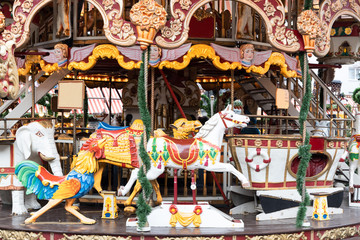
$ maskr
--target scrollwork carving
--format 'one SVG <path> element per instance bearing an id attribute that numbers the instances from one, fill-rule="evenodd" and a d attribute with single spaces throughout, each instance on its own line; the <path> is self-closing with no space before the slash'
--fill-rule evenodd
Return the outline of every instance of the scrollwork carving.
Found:
<path id="1" fill-rule="evenodd" d="M 358 229 L 355 227 L 341 227 L 343 228 L 338 228 L 330 230 L 325 231 L 322 235 L 321 232 L 317 232 L 317 237 L 321 240 L 333 240 L 342 239 L 353 236 L 358 235 Z"/>
<path id="2" fill-rule="evenodd" d="M 223 236 L 219 237 L 167 237 L 163 238 L 155 237 L 156 240 L 223 240 L 226 238 Z"/>
<path id="3" fill-rule="evenodd" d="M 46 240 L 46 239 L 41 232 L 39 233 L 30 232 L 20 231 L 1 230 L 0 230 L 0 238 L 3 239 L 18 239 L 37 240 Z"/>
<path id="4" fill-rule="evenodd" d="M 260 236 L 252 237 L 246 236 L 245 239 L 248 240 L 307 240 L 307 238 L 304 233 L 305 232 L 300 232 L 302 233 L 283 234 L 271 235 Z"/>
<path id="5" fill-rule="evenodd" d="M 67 234 L 63 234 L 64 237 L 59 240 L 94 240 L 92 239 L 101 240 L 131 240 L 132 238 L 131 236 L 125 237 L 110 236 L 106 235 L 74 235 L 68 236 Z"/>

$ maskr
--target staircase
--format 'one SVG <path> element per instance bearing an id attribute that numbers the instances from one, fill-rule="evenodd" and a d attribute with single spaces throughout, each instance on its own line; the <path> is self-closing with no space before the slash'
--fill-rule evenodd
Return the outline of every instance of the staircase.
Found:
<path id="1" fill-rule="evenodd" d="M 268 115 L 274 115 L 273 112 L 275 104 L 276 92 L 277 87 L 284 89 L 288 89 L 290 97 L 289 107 L 285 112 L 287 116 L 291 116 L 298 117 L 300 112 L 300 108 L 304 91 L 301 79 L 289 78 L 284 78 L 274 71 L 270 70 L 266 75 L 259 75 L 253 74 L 243 77 L 236 76 L 235 79 L 242 87 L 246 93 L 250 95 L 261 109 Z M 314 83 L 313 94 L 314 95 L 311 101 L 308 116 L 311 119 L 329 119 L 329 115 L 326 110 L 327 106 L 326 101 L 320 101 L 319 93 L 321 93 L 324 99 L 330 99 L 330 113 L 336 113 L 336 118 L 340 118 L 340 113 L 343 113 L 345 119 L 351 120 L 355 119 L 351 112 L 342 104 L 337 96 L 335 96 L 322 80 L 311 70 L 310 74 Z M 308 121 L 307 126 L 310 130 L 314 127 L 315 121 Z M 331 127 L 336 127 L 334 121 Z M 336 105 L 336 109 L 332 107 Z"/>
<path id="2" fill-rule="evenodd" d="M 2 113 L 10 107 L 14 102 L 18 101 L 18 100 L 23 93 L 25 92 L 28 87 L 28 84 L 25 84 L 19 91 L 18 96 L 13 100 L 6 100 L 0 108 L 0 113 Z M 45 72 L 41 71 L 34 77 L 34 81 L 36 81 L 41 77 L 43 76 Z M 29 81 L 26 82 L 29 83 Z"/>
<path id="3" fill-rule="evenodd" d="M 47 93 L 61 80 L 71 71 L 65 68 L 54 73 L 35 89 L 35 102 L 39 101 L 43 96 Z M 32 94 L 27 94 L 24 99 L 22 99 L 21 103 L 16 106 L 4 119 L 19 118 L 23 116 L 32 106 Z M 6 128 L 9 129 L 16 124 L 17 120 L 7 120 L 6 123 Z M 5 125 L 4 121 L 0 121 L 0 135 L 4 133 L 4 129 Z M 2 106 L 0 109 L 1 113 L 8 107 L 10 106 L 13 101 L 10 102 L 5 102 L 6 106 Z M 39 79 L 45 72 L 41 72 L 35 76 L 35 80 Z"/>

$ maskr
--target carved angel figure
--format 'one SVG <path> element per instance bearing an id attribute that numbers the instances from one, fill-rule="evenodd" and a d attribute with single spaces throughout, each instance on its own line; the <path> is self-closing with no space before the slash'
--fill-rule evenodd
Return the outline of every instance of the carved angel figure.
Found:
<path id="1" fill-rule="evenodd" d="M 82 61 L 88 57 L 92 52 L 96 45 L 97 44 L 88 45 L 90 46 L 80 47 L 74 47 L 70 49 L 70 57 L 68 53 L 69 53 L 68 46 L 65 44 L 56 44 L 52 50 L 45 49 L 39 48 L 38 51 L 43 52 L 47 52 L 50 54 L 47 56 L 42 56 L 42 58 L 45 62 L 49 64 L 53 64 L 57 63 L 59 67 L 66 67 L 68 62 L 78 62 Z"/>
<path id="2" fill-rule="evenodd" d="M 299 58 L 297 57 L 292 57 L 287 54 L 283 52 L 282 53 L 285 58 L 285 61 L 289 69 L 297 72 L 297 75 L 301 76 L 302 74 Z"/>
<path id="3" fill-rule="evenodd" d="M 155 45 L 150 46 L 150 55 L 149 64 L 152 66 L 156 66 L 162 61 L 172 61 L 177 59 L 181 57 L 187 53 L 191 46 L 191 42 L 183 45 L 178 48 L 174 49 L 162 49 Z M 117 48 L 121 54 L 134 61 L 141 61 L 142 51 L 139 45 L 135 45 L 137 46 L 126 47 L 122 47 L 118 46 Z"/>
<path id="4" fill-rule="evenodd" d="M 243 45 L 239 48 L 233 48 L 225 47 L 215 44 L 211 43 L 211 45 L 215 51 L 217 55 L 218 55 L 225 60 L 231 62 L 239 62 L 244 66 L 249 68 L 252 64 L 253 65 L 257 66 L 262 64 L 268 60 L 272 52 L 271 50 L 258 52 L 254 50 L 254 46 L 251 44 L 245 44 Z"/>
<path id="5" fill-rule="evenodd" d="M 19 79 L 17 66 L 14 55 L 15 43 L 12 39 L 6 43 L 0 42 L 0 98 L 16 99 L 19 89 Z"/>

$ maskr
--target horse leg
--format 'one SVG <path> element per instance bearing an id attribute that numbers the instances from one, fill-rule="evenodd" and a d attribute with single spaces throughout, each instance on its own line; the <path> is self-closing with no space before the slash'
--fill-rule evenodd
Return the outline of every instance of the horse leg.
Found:
<path id="1" fill-rule="evenodd" d="M 241 182 L 243 187 L 246 188 L 246 187 L 250 187 L 250 184 L 246 177 L 241 173 L 237 170 L 236 170 L 234 166 L 228 163 L 224 163 L 218 162 L 213 165 L 211 164 L 205 168 L 204 169 L 208 171 L 219 172 L 229 172 L 236 176 Z"/>
<path id="2" fill-rule="evenodd" d="M 160 205 L 162 202 L 163 201 L 162 196 L 160 191 L 159 182 L 158 184 L 157 180 L 152 180 L 150 181 L 156 194 L 156 199 L 157 197 L 156 204 L 156 205 Z"/>
<path id="3" fill-rule="evenodd" d="M 136 168 L 132 170 L 129 181 L 127 183 L 125 186 L 120 186 L 118 190 L 118 196 L 122 195 L 123 196 L 127 194 L 130 190 L 134 183 L 137 179 L 137 177 L 139 170 L 140 169 Z"/>
<path id="4" fill-rule="evenodd" d="M 131 205 L 133 200 L 136 195 L 141 189 L 141 185 L 139 181 L 137 180 L 133 191 L 126 201 L 124 202 L 124 206 L 128 206 Z"/>
<path id="5" fill-rule="evenodd" d="M 148 180 L 156 180 L 158 177 L 159 176 L 164 172 L 165 168 L 165 167 L 163 164 L 160 169 L 151 165 L 151 167 L 148 171 L 146 175 Z"/>
<path id="6" fill-rule="evenodd" d="M 101 185 L 102 175 L 103 172 L 105 167 L 105 164 L 100 164 L 98 171 L 94 174 L 94 186 L 93 186 L 102 197 L 104 198 L 104 195 L 101 193 L 102 189 Z"/>
<path id="7" fill-rule="evenodd" d="M 349 165 L 350 163 L 349 171 L 350 175 L 349 173 L 349 189 L 350 193 L 353 193 L 354 191 L 354 185 L 353 187 L 354 183 L 353 184 L 354 180 L 355 171 L 358 165 L 359 160 L 354 158 L 352 160 L 350 157 L 350 160 Z"/>

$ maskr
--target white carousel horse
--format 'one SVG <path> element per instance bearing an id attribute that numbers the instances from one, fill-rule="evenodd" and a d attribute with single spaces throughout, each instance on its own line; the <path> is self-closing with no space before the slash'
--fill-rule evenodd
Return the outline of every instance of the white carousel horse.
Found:
<path id="1" fill-rule="evenodd" d="M 360 113 L 356 109 L 355 120 L 355 132 L 350 141 L 349 142 L 347 151 L 343 154 L 342 159 L 346 159 L 346 157 L 349 157 L 349 166 L 350 164 L 349 173 L 349 189 L 351 193 L 354 191 L 354 180 L 355 170 L 358 169 L 358 174 L 360 175 L 359 154 L 360 134 Z"/>
<path id="2" fill-rule="evenodd" d="M 150 180 L 154 180 L 165 171 L 165 167 L 192 170 L 201 168 L 208 171 L 219 172 L 229 172 L 235 175 L 241 182 L 243 187 L 248 187 L 250 186 L 249 182 L 243 174 L 236 170 L 234 166 L 229 163 L 224 163 L 220 162 L 221 149 L 224 133 L 227 128 L 238 127 L 246 127 L 248 122 L 250 121 L 249 117 L 234 113 L 229 105 L 226 109 L 216 114 L 207 121 L 194 138 L 185 140 L 179 140 L 164 136 L 165 137 L 150 138 L 147 145 L 147 151 L 151 160 L 151 167 L 147 173 L 147 178 Z M 130 178 L 124 189 L 131 188 L 137 177 Z"/>
<path id="3" fill-rule="evenodd" d="M 330 135 L 330 121 L 316 121 L 315 124 L 315 128 L 312 132 L 312 136 L 327 137 Z"/>

